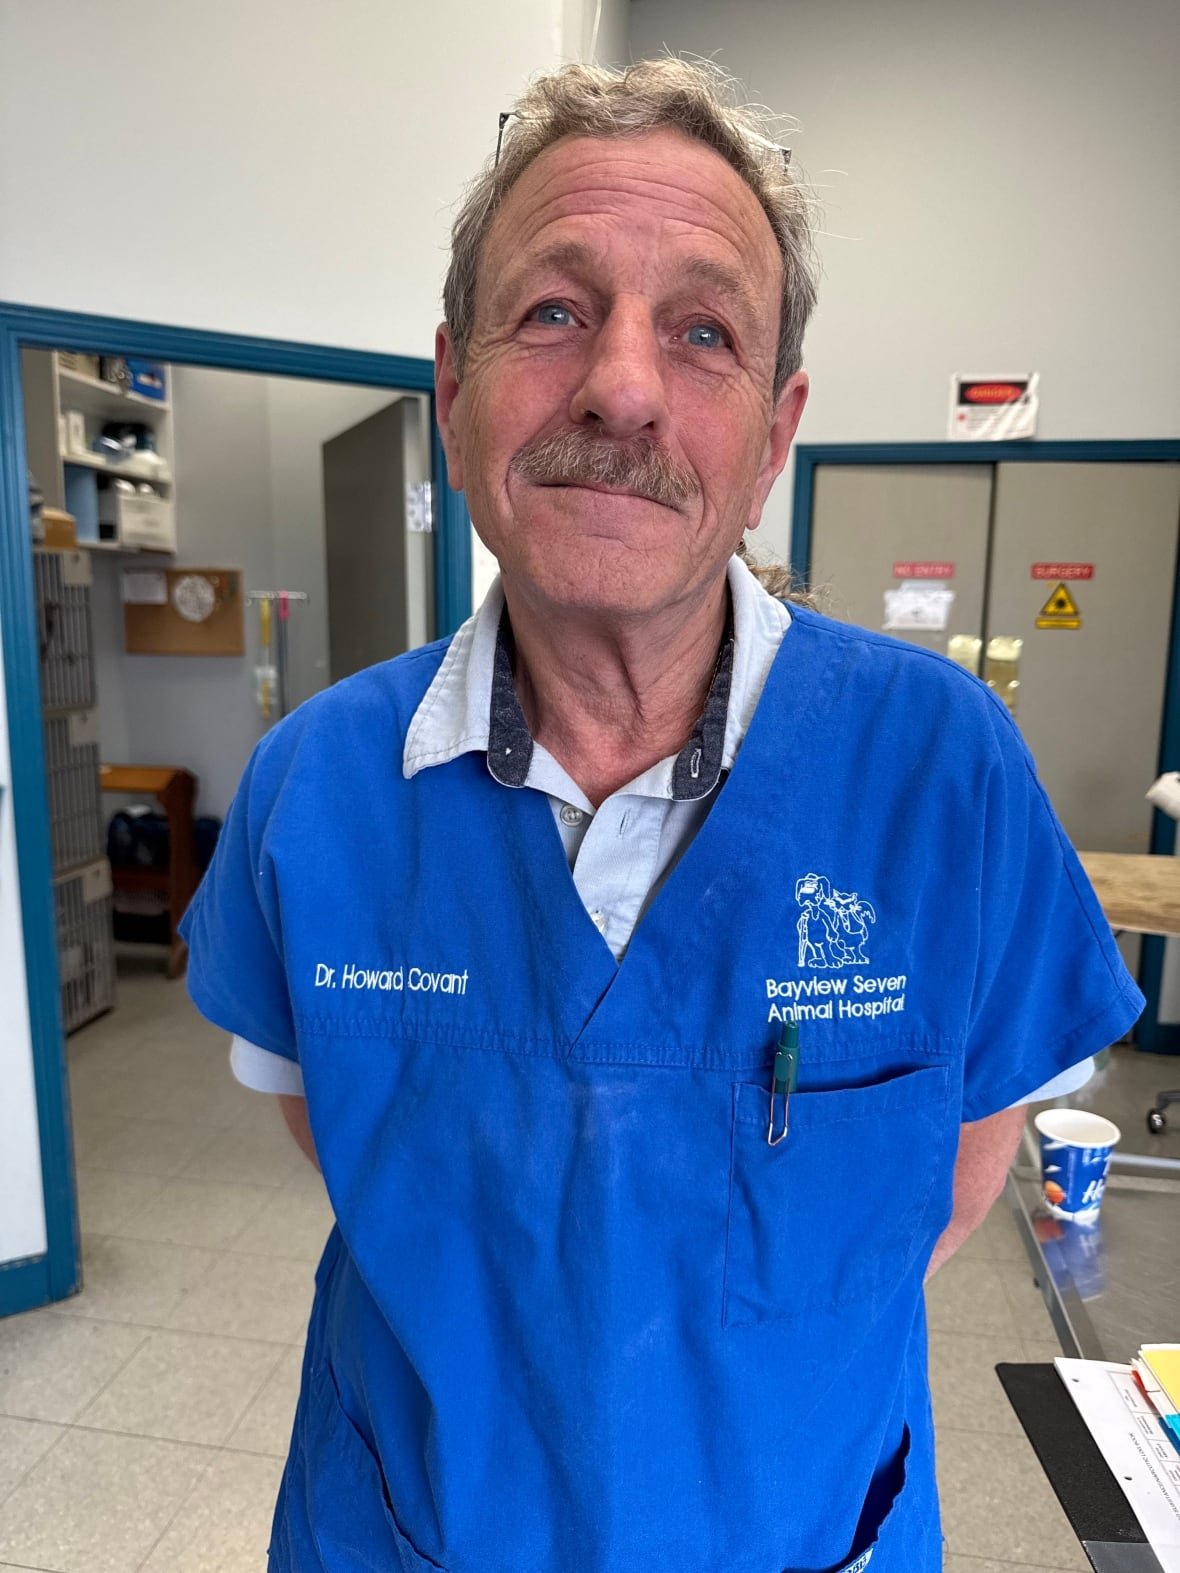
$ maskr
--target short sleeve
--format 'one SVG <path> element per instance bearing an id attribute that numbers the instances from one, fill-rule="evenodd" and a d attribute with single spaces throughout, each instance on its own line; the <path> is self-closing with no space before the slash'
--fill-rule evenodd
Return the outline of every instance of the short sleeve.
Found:
<path id="1" fill-rule="evenodd" d="M 179 929 L 189 947 L 188 990 L 200 1014 L 230 1033 L 291 1061 L 297 1058 L 296 1037 L 284 963 L 280 912 L 274 869 L 267 851 L 267 833 L 274 809 L 275 787 L 268 783 L 267 746 L 276 734 L 270 733 L 254 752 L 234 797 L 210 865 Z"/>
<path id="2" fill-rule="evenodd" d="M 1125 967 L 1097 898 L 1035 774 L 1033 762 L 1006 710 L 994 703 L 992 721 L 997 749 L 986 796 L 980 869 L 978 951 L 966 1043 L 962 1119 L 973 1122 L 1012 1105 L 1124 1035 L 1142 1011 L 1144 999 Z"/>

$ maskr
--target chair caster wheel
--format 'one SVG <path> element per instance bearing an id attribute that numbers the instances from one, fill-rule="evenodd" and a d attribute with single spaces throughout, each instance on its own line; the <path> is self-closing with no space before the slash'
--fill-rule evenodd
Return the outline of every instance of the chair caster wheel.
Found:
<path id="1" fill-rule="evenodd" d="M 1165 1130 L 1167 1122 L 1166 1117 L 1162 1110 L 1154 1108 L 1148 1111 L 1146 1118 L 1147 1129 L 1150 1133 L 1158 1135 Z"/>

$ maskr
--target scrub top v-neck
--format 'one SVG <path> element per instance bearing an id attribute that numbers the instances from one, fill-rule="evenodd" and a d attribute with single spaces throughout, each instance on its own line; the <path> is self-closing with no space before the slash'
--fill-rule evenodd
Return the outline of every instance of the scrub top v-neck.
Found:
<path id="1" fill-rule="evenodd" d="M 272 1573 L 389 1568 L 480 1573 L 935 1573 L 941 1562 L 921 1287 L 926 1263 L 949 1216 L 959 1124 L 997 1111 L 1122 1034 L 1142 1005 L 1006 711 L 982 685 L 939 657 L 796 610 L 725 788 L 617 963 L 578 899 L 547 803 L 535 792 L 506 792 L 470 752 L 406 780 L 399 765 L 405 732 L 446 651 L 441 643 L 359 675 L 298 710 L 257 749 L 187 923 L 193 999 L 218 1024 L 301 1064 L 313 1134 L 337 1221 L 317 1276 L 302 1390 L 270 1548 Z M 786 1142 L 767 1144 L 769 1068 L 785 1021 L 798 1024 L 802 1047 Z"/>

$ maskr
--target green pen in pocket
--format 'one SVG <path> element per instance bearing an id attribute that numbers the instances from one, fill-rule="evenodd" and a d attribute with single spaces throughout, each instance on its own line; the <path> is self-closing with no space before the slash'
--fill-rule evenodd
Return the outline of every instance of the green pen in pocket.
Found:
<path id="1" fill-rule="evenodd" d="M 772 1147 L 784 1141 L 789 1131 L 789 1110 L 790 1096 L 796 1087 L 799 1058 L 799 1028 L 795 1021 L 786 1021 L 783 1028 L 773 1065 L 767 1140 Z M 779 1102 L 781 1098 L 781 1127 L 776 1131 L 779 1115 Z"/>

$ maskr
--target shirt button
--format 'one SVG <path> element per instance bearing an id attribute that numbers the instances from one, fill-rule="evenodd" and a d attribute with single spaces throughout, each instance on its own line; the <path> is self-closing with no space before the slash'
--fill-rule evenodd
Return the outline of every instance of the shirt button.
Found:
<path id="1" fill-rule="evenodd" d="M 563 824 L 573 827 L 581 824 L 585 816 L 583 811 L 571 804 L 564 804 L 560 810 L 560 818 Z"/>
<path id="2" fill-rule="evenodd" d="M 594 910 L 590 915 L 595 927 L 601 932 L 605 929 L 606 923 L 606 915 L 600 910 Z"/>

